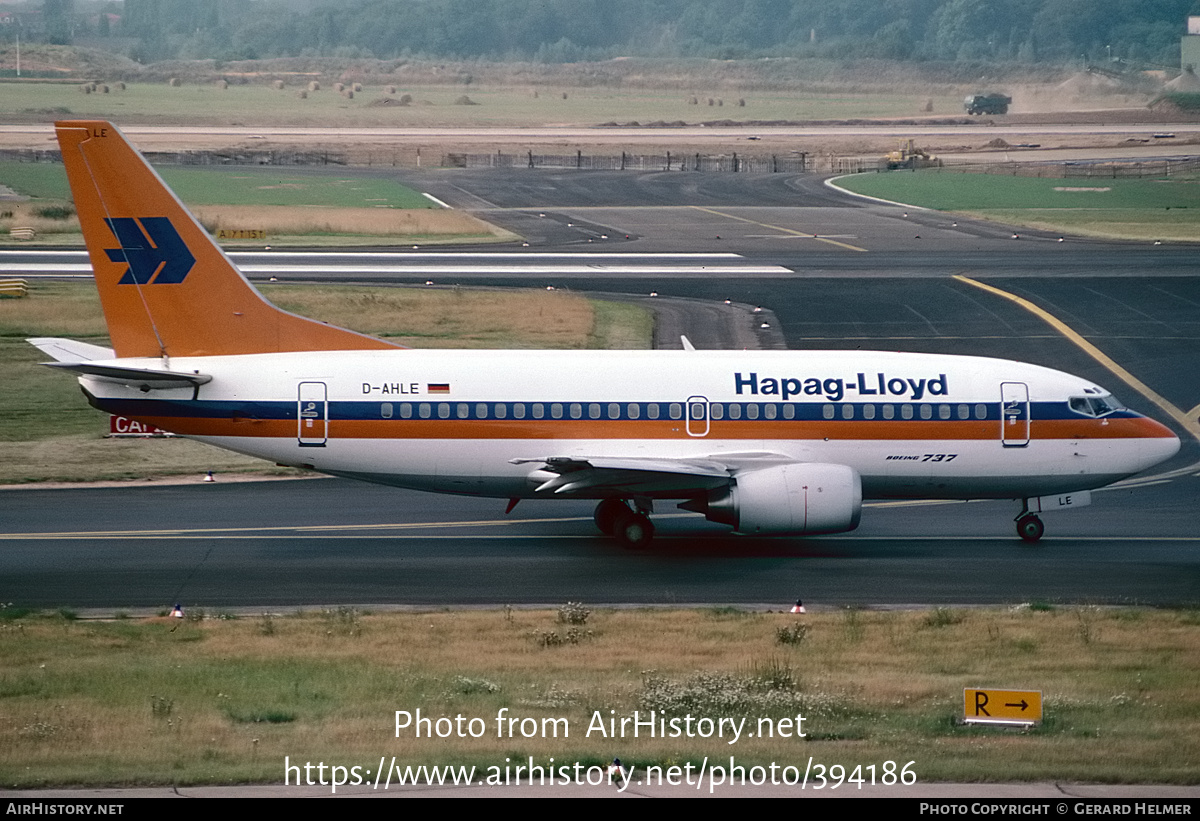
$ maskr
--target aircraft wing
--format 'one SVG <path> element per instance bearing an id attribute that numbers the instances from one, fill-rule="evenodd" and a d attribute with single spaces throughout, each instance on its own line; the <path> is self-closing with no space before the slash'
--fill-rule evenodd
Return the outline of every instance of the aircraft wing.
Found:
<path id="1" fill-rule="evenodd" d="M 512 459 L 512 464 L 540 464 L 543 471 L 554 474 L 536 488 L 536 492 L 551 492 L 564 495 L 583 494 L 590 496 L 610 492 L 614 495 L 665 495 L 699 492 L 725 487 L 738 472 L 796 460 L 780 454 L 765 452 L 720 454 L 702 458 L 677 459 L 672 458 L 555 456 Z"/>

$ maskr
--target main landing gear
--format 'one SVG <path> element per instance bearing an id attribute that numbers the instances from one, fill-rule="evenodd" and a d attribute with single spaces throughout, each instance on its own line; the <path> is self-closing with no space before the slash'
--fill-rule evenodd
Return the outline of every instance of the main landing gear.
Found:
<path id="1" fill-rule="evenodd" d="M 594 513 L 595 524 L 601 532 L 614 537 L 625 547 L 632 549 L 645 548 L 654 537 L 654 527 L 647 514 L 651 511 L 649 506 L 635 503 L 636 509 L 631 508 L 626 501 L 617 499 L 605 499 L 598 504 Z"/>

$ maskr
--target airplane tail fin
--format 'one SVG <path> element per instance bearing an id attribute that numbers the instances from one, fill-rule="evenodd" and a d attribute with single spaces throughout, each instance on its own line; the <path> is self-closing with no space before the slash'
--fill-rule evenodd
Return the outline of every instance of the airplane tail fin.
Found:
<path id="1" fill-rule="evenodd" d="M 56 123 L 57 135 L 114 350 L 119 358 L 246 354 L 291 351 L 395 349 L 391 343 L 288 313 L 273 306 L 259 294 L 117 128 L 105 121 L 68 121 Z"/>

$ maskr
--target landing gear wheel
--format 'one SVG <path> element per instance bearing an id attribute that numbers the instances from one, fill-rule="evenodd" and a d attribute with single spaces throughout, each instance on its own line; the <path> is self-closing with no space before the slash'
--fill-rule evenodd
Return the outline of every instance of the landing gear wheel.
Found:
<path id="1" fill-rule="evenodd" d="M 631 549 L 642 549 L 649 545 L 654 535 L 654 526 L 648 517 L 642 514 L 628 511 L 616 521 L 613 534 L 624 547 Z"/>
<path id="2" fill-rule="evenodd" d="M 603 534 L 613 536 L 617 522 L 622 515 L 630 512 L 629 507 L 623 502 L 617 499 L 605 499 L 598 504 L 595 510 L 593 518 L 597 527 Z"/>
<path id="3" fill-rule="evenodd" d="M 1039 541 L 1044 532 L 1044 525 L 1038 516 L 1031 514 L 1020 517 L 1017 521 L 1017 532 L 1021 539 L 1027 542 L 1033 543 Z"/>

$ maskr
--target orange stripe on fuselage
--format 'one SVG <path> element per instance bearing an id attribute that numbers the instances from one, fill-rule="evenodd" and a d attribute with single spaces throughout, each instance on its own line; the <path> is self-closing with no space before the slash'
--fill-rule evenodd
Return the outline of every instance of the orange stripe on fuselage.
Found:
<path id="1" fill-rule="evenodd" d="M 683 420 L 508 420 L 408 419 L 346 420 L 330 419 L 326 431 L 330 439 L 368 440 L 372 439 L 579 440 L 667 440 L 692 439 L 747 440 L 914 441 L 1000 441 L 999 421 L 857 421 L 835 420 L 715 421 L 704 438 L 689 436 Z M 1034 420 L 1031 424 L 1031 440 L 1173 438 L 1172 432 L 1153 420 L 1139 417 L 1104 420 Z M 270 438 L 297 438 L 296 420 L 221 419 L 153 416 L 135 416 L 137 420 L 181 435 Z"/>

